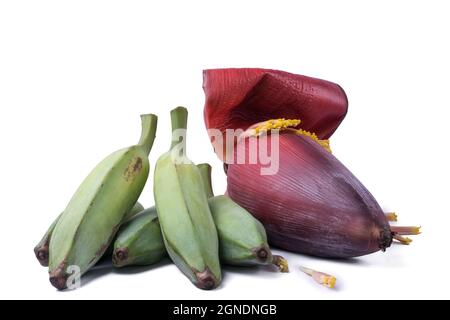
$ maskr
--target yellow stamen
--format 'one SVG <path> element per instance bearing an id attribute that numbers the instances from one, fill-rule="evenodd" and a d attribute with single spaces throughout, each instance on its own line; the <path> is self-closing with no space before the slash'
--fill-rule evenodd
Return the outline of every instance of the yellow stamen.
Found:
<path id="1" fill-rule="evenodd" d="M 316 134 L 302 129 L 295 130 L 293 128 L 297 127 L 302 121 L 298 119 L 291 119 L 279 118 L 265 121 L 254 125 L 250 127 L 247 131 L 241 138 L 244 138 L 248 136 L 257 136 L 260 134 L 265 133 L 271 130 L 278 130 L 282 131 L 288 129 L 295 131 L 296 134 L 305 136 L 311 139 L 316 142 L 321 146 L 327 151 L 331 153 L 331 150 L 329 140 L 322 140 L 318 138 Z"/>
<path id="2" fill-rule="evenodd" d="M 327 151 L 331 154 L 331 150 L 329 140 L 322 140 L 318 138 L 316 134 L 302 129 L 299 129 L 295 131 L 298 135 L 302 135 L 308 137 L 319 144 L 320 145 Z"/>
<path id="3" fill-rule="evenodd" d="M 397 222 L 397 216 L 395 212 L 389 212 L 385 214 L 388 221 L 393 222 Z"/>
<path id="4" fill-rule="evenodd" d="M 274 119 L 259 123 L 253 128 L 255 131 L 256 136 L 262 132 L 266 132 L 270 130 L 274 130 L 277 129 L 281 130 L 298 126 L 301 122 L 301 120 L 295 119 L 287 119 L 282 118 L 278 119 Z"/>

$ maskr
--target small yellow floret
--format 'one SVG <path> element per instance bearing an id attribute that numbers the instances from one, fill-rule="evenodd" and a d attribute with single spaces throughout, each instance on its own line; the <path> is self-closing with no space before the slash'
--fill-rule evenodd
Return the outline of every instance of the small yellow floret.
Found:
<path id="1" fill-rule="evenodd" d="M 336 283 L 336 278 L 333 276 L 327 275 L 322 277 L 322 284 L 329 288 L 334 288 Z"/>
<path id="2" fill-rule="evenodd" d="M 388 212 L 390 213 L 386 213 L 386 217 L 388 221 L 392 222 L 396 222 L 397 220 L 397 216 L 395 212 Z"/>
<path id="3" fill-rule="evenodd" d="M 278 266 L 280 271 L 280 272 L 285 273 L 289 272 L 289 268 L 287 260 L 283 259 L 282 258 Z"/>
<path id="4" fill-rule="evenodd" d="M 411 234 L 415 235 L 419 235 L 421 233 L 420 229 L 421 229 L 420 225 L 419 227 L 413 227 L 412 230 L 413 228 L 413 233 Z"/>
<path id="5" fill-rule="evenodd" d="M 393 238 L 401 243 L 401 244 L 408 245 L 412 242 L 412 239 L 410 238 L 398 235 L 394 235 Z"/>

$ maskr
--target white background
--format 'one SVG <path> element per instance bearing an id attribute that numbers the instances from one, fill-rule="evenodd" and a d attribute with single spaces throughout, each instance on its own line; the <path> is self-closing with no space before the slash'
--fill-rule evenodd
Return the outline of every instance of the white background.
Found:
<path id="1" fill-rule="evenodd" d="M 450 227 L 449 196 L 449 155 L 450 25 L 448 1 L 159 1 L 16 1 L 0 2 L 0 177 L 1 247 L 0 298 L 54 298 L 58 299 L 123 298 L 163 299 L 168 298 L 216 299 L 237 298 L 335 299 L 340 298 L 450 298 L 448 234 Z M 397 211 L 401 224 L 421 224 L 424 232 L 408 247 L 395 245 L 386 251 L 350 261 L 330 261 L 286 253 L 292 272 L 286 275 L 262 269 L 225 269 L 223 285 L 218 290 L 207 292 L 197 289 L 168 261 L 156 267 L 114 271 L 107 265 L 83 278 L 83 288 L 70 292 L 58 292 L 49 284 L 46 270 L 35 259 L 32 249 L 50 223 L 65 206 L 78 185 L 94 165 L 112 151 L 136 143 L 140 132 L 139 113 L 159 114 L 158 137 L 151 153 L 152 165 L 169 144 L 169 109 L 183 104 L 190 110 L 188 154 L 196 162 L 210 162 L 214 167 L 214 185 L 217 194 L 226 190 L 225 177 L 208 141 L 203 122 L 202 69 L 218 67 L 267 67 L 327 79 L 340 84 L 346 91 L 350 102 L 348 115 L 332 139 L 333 152 L 372 192 L 384 209 Z M 339 278 L 336 291 L 320 287 L 297 270 L 301 264 L 334 274 Z M 140 199 L 145 206 L 153 205 L 151 177 Z"/>

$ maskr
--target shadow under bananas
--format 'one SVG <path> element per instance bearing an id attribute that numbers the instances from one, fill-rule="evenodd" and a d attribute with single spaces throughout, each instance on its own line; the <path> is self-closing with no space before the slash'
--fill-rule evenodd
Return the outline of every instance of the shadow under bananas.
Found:
<path id="1" fill-rule="evenodd" d="M 171 263 L 171 261 L 167 258 L 165 258 L 159 262 L 152 265 L 144 266 L 127 266 L 119 268 L 118 267 L 114 267 L 111 261 L 111 257 L 107 258 L 103 258 L 90 270 L 86 274 L 82 276 L 81 281 L 81 286 L 83 287 L 100 278 L 110 273 L 126 275 L 141 273 L 145 272 L 162 267 Z"/>
<path id="2" fill-rule="evenodd" d="M 277 277 L 281 274 L 277 268 L 278 267 L 270 265 L 266 266 L 243 266 L 224 265 L 222 268 L 224 275 L 224 279 L 226 278 L 226 274 L 229 273 L 248 275 L 254 276 L 261 277 L 262 275 L 266 277 L 273 277 L 273 278 Z"/>

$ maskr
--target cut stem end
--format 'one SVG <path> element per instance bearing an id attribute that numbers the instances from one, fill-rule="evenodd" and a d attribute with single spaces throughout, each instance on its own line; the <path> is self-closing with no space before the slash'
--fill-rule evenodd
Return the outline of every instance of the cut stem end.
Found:
<path id="1" fill-rule="evenodd" d="M 46 246 L 38 247 L 37 247 L 34 249 L 35 255 L 37 259 L 42 266 L 47 267 L 49 262 L 49 248 L 47 244 Z"/>
<path id="2" fill-rule="evenodd" d="M 172 110 L 171 111 L 171 116 L 172 136 L 171 149 L 180 144 L 181 143 L 186 144 L 185 138 L 185 132 L 187 128 L 187 124 L 188 112 L 186 108 L 180 106 Z M 184 132 L 180 132 L 179 130 L 184 130 Z"/>

